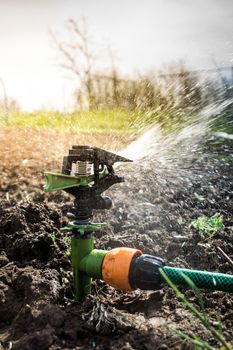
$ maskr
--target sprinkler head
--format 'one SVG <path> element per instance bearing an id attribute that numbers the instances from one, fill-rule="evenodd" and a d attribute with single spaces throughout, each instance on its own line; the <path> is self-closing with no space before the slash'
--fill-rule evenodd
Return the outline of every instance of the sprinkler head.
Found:
<path id="1" fill-rule="evenodd" d="M 132 162 L 131 160 L 108 151 L 95 147 L 74 145 L 69 151 L 68 156 L 64 156 L 63 160 L 61 173 L 44 172 L 47 182 L 44 188 L 46 192 L 51 192 L 57 190 L 64 190 L 74 195 L 75 196 L 78 191 L 77 189 L 86 189 L 94 188 L 96 193 L 100 194 L 115 183 L 123 182 L 125 179 L 114 174 L 113 164 L 116 162 Z"/>
<path id="2" fill-rule="evenodd" d="M 67 156 L 63 158 L 62 168 L 61 173 L 44 172 L 47 182 L 44 188 L 46 192 L 50 192 L 58 190 L 63 190 L 69 193 L 75 197 L 74 205 L 68 214 L 68 216 L 72 219 L 90 222 L 92 215 L 92 211 L 95 209 L 110 209 L 112 204 L 111 198 L 104 196 L 100 196 L 103 192 L 113 185 L 124 181 L 124 178 L 117 175 L 114 172 L 113 166 L 115 162 L 131 162 L 131 160 L 96 147 L 74 145 L 69 151 Z"/>

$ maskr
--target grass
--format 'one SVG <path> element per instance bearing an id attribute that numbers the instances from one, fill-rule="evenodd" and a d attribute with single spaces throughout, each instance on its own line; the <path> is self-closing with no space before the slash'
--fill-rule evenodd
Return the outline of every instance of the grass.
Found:
<path id="1" fill-rule="evenodd" d="M 194 292 L 197 297 L 200 306 L 200 310 L 195 307 L 185 296 L 173 283 L 168 277 L 164 271 L 160 269 L 160 272 L 167 284 L 172 288 L 176 295 L 191 312 L 201 323 L 205 328 L 205 329 L 211 333 L 214 338 L 221 346 L 221 350 L 233 350 L 232 345 L 228 344 L 221 331 L 214 328 L 208 319 L 204 309 L 204 305 L 203 300 L 200 293 L 198 289 L 195 285 L 186 275 L 182 274 L 184 278 L 189 286 Z M 197 334 L 193 333 L 189 335 L 181 331 L 171 328 L 170 327 L 170 331 L 171 331 L 183 339 L 192 343 L 195 349 L 215 350 L 216 349 L 199 337 Z"/>
<path id="2" fill-rule="evenodd" d="M 9 115 L 8 120 L 8 127 L 27 127 L 31 128 L 48 129 L 68 131 L 79 130 L 77 131 L 93 132 L 97 132 L 99 133 L 113 130 L 116 133 L 136 133 L 140 131 L 142 127 L 141 123 L 143 118 L 137 113 L 125 110 L 115 109 L 113 110 L 102 110 L 78 112 L 64 114 L 59 112 L 53 112 L 41 111 L 29 113 L 23 112 L 16 112 Z M 5 122 L 5 118 L 0 118 L 2 122 Z"/>
<path id="3" fill-rule="evenodd" d="M 142 111 L 138 110 L 133 111 L 125 109 L 119 109 L 115 108 L 110 110 L 96 110 L 68 113 L 65 114 L 57 111 L 46 111 L 42 110 L 29 113 L 21 111 L 9 113 L 7 114 L 0 110 L 0 126 L 27 128 L 52 129 L 54 130 L 88 132 L 98 133 L 111 132 L 122 134 L 130 133 L 135 135 L 142 131 L 146 127 L 150 126 L 155 122 L 161 127 L 161 131 L 166 134 L 180 129 L 189 119 L 188 115 L 181 112 L 177 113 L 169 111 Z"/>
<path id="4" fill-rule="evenodd" d="M 223 220 L 223 216 L 218 213 L 216 213 L 211 217 L 201 216 L 197 219 L 193 221 L 192 220 L 191 226 L 195 228 L 203 239 L 214 236 L 216 234 L 221 232 L 221 231 L 224 227 Z"/>
<path id="5" fill-rule="evenodd" d="M 71 242 L 71 238 L 68 236 L 63 236 L 62 238 L 63 244 L 64 242 L 65 248 L 64 255 L 70 256 Z M 50 237 L 52 241 L 52 246 L 56 249 L 54 250 L 60 251 L 60 249 L 58 243 L 59 239 L 57 237 L 55 232 L 54 232 L 50 234 Z"/>
<path id="6" fill-rule="evenodd" d="M 57 238 L 55 232 L 52 232 L 50 235 L 50 237 L 52 241 L 52 246 L 56 249 L 54 250 L 59 250 L 59 248 L 57 242 Z"/>
<path id="7" fill-rule="evenodd" d="M 78 111 L 70 113 L 64 113 L 56 111 L 50 111 L 40 110 L 29 113 L 21 111 L 13 112 L 8 112 L 0 108 L 0 126 L 23 127 L 69 131 L 77 130 L 83 132 L 110 132 L 112 131 L 124 134 L 127 133 L 136 134 L 155 122 L 161 127 L 162 132 L 166 134 L 178 131 L 190 121 L 195 122 L 198 113 L 194 110 L 189 112 L 175 108 L 160 109 L 136 110 L 117 108 L 112 109 L 83 111 Z M 232 103 L 220 113 L 218 117 L 213 118 L 211 131 L 225 131 L 233 134 Z"/>
<path id="8" fill-rule="evenodd" d="M 225 107 L 223 111 L 222 111 L 213 119 L 212 128 L 213 131 L 221 131 L 226 132 L 230 134 L 233 134 L 233 117 L 232 119 L 233 111 L 233 103 L 231 99 L 230 102 L 226 107 Z"/>

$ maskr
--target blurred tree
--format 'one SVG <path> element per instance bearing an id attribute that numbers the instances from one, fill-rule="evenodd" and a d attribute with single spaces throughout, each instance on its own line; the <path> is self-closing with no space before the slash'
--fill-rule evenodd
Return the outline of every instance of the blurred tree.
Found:
<path id="1" fill-rule="evenodd" d="M 78 109 L 84 109 L 129 108 L 130 110 L 155 111 L 167 112 L 174 116 L 178 113 L 198 111 L 204 105 L 210 101 L 214 94 L 213 85 L 202 84 L 200 79 L 196 72 L 189 71 L 183 63 L 171 65 L 159 72 L 151 72 L 148 74 L 139 75 L 129 79 L 122 77 L 115 62 L 115 56 L 109 48 L 105 50 L 105 57 L 100 60 L 100 49 L 97 56 L 96 46 L 89 32 L 85 19 L 79 22 L 69 19 L 68 24 L 69 39 L 64 41 L 58 40 L 52 32 L 51 34 L 62 59 L 61 67 L 71 72 L 77 81 L 78 88 L 74 91 Z M 105 69 L 103 66 L 104 61 Z"/>
<path id="2" fill-rule="evenodd" d="M 185 109 L 190 108 L 190 109 L 199 108 L 202 106 L 202 91 L 200 83 L 197 74 L 194 73 L 188 70 L 183 67 L 181 67 L 180 71 L 177 77 L 178 77 L 179 91 L 178 96 L 179 102 L 179 106 L 181 109 Z"/>
<path id="3" fill-rule="evenodd" d="M 79 23 L 72 19 L 68 19 L 68 29 L 71 38 L 69 42 L 65 41 L 65 42 L 57 39 L 53 32 L 50 33 L 56 46 L 62 57 L 63 61 L 60 65 L 63 68 L 69 71 L 74 75 L 78 82 L 79 86 L 79 92 L 77 95 L 81 109 L 82 107 L 83 109 L 86 103 L 88 108 L 92 108 L 93 98 L 93 86 L 94 72 L 96 60 L 96 56 L 94 53 L 94 45 L 91 38 L 87 27 L 86 20 L 83 18 L 81 22 Z"/>
<path id="4" fill-rule="evenodd" d="M 0 109 L 4 109 L 8 111 L 9 112 L 15 112 L 20 110 L 20 108 L 19 104 L 16 99 L 9 97 L 7 97 L 7 107 L 6 104 L 5 99 L 1 100 L 0 101 Z"/>

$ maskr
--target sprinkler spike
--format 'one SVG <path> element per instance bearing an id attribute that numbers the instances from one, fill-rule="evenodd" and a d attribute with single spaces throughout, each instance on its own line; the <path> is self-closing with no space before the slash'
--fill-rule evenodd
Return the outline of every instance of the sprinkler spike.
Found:
<path id="1" fill-rule="evenodd" d="M 92 213 L 94 209 L 110 209 L 112 205 L 111 198 L 100 195 L 113 184 L 123 182 L 125 179 L 114 174 L 113 164 L 116 162 L 131 162 L 131 160 L 110 152 L 95 147 L 74 145 L 69 151 L 68 156 L 63 157 L 62 173 L 56 173 L 46 172 L 45 175 L 47 182 L 44 188 L 47 192 L 58 190 L 64 190 L 75 197 L 74 204 L 67 215 L 72 219 L 67 226 L 61 230 L 70 232 L 71 238 L 71 260 L 73 271 L 75 298 L 80 301 L 91 291 L 91 277 L 98 277 L 102 274 L 101 265 L 95 266 L 95 262 L 98 263 L 105 255 L 102 254 L 92 255 L 94 244 L 93 236 L 95 231 L 101 228 L 102 224 L 92 223 Z"/>

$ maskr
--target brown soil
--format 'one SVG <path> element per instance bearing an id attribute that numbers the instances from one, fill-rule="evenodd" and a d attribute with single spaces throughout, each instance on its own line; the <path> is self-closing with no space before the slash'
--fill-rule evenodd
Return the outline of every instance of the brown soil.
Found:
<path id="1" fill-rule="evenodd" d="M 44 169 L 59 169 L 62 157 L 73 143 L 86 144 L 93 143 L 98 146 L 117 148 L 123 137 L 117 136 L 103 143 L 104 135 L 77 135 L 73 137 L 59 133 L 5 129 L 1 134 L 1 169 L 0 246 L 0 349 L 40 350 L 81 349 L 192 349 L 191 345 L 173 334 L 167 327 L 175 328 L 189 334 L 195 333 L 215 347 L 220 347 L 216 341 L 176 297 L 171 289 L 166 286 L 161 290 L 155 291 L 125 293 L 116 290 L 99 281 L 93 282 L 93 293 L 82 304 L 73 301 L 72 280 L 67 247 L 59 230 L 67 221 L 65 214 L 72 200 L 69 196 L 62 192 L 46 195 L 42 188 Z M 156 156 L 138 163 L 118 168 L 119 172 L 125 174 L 126 182 L 111 189 L 108 193 L 114 200 L 114 207 L 107 212 L 97 213 L 95 218 L 109 223 L 104 232 L 96 234 L 96 247 L 103 249 L 126 246 L 142 249 L 146 253 L 156 255 L 165 259 L 168 264 L 175 266 L 211 270 L 232 274 L 233 268 L 218 252 L 217 247 L 221 247 L 232 259 L 233 255 L 233 233 L 232 228 L 233 196 L 231 163 L 209 158 L 195 159 L 184 164 L 174 160 L 174 167 L 162 166 Z M 208 319 L 216 328 L 221 325 L 225 339 L 233 344 L 233 296 L 227 293 L 202 291 L 203 300 Z M 217 212 L 223 214 L 225 227 L 221 233 L 204 240 L 190 226 L 191 221 L 204 214 L 210 216 Z M 219 153 L 229 156 L 232 152 L 232 144 L 208 146 L 205 152 Z M 182 289 L 188 299 L 198 307 L 198 300 L 192 291 Z"/>

